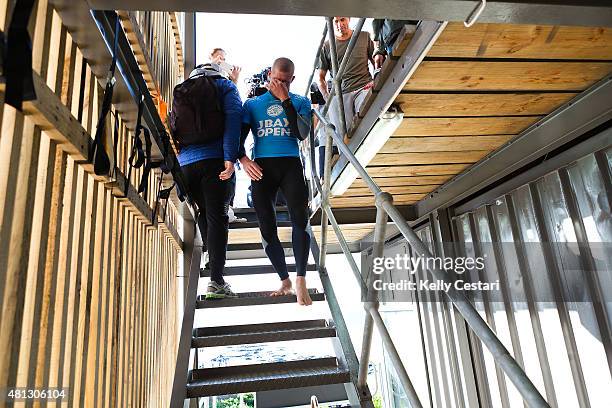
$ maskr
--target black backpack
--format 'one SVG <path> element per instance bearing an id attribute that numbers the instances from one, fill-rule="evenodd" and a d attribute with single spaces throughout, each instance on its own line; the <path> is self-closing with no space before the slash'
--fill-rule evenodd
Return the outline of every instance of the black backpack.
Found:
<path id="1" fill-rule="evenodd" d="M 216 79 L 223 78 L 219 75 L 199 74 L 186 80 L 174 88 L 172 108 L 169 114 L 169 122 L 171 133 L 179 148 L 190 145 L 208 143 L 222 138 L 224 130 L 224 115 L 220 100 L 215 83 Z"/>

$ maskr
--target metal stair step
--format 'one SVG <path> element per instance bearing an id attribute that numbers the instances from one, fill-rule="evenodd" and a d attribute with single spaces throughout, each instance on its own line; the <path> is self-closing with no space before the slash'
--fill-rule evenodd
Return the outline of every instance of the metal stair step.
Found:
<path id="1" fill-rule="evenodd" d="M 252 223 L 253 221 L 256 228 L 257 226 L 257 216 L 254 209 L 250 207 L 246 208 L 233 208 L 234 214 L 238 217 L 247 219 L 247 222 Z M 288 209 L 285 205 L 284 207 L 276 207 L 276 217 L 278 222 L 286 221 L 290 220 Z M 242 227 L 233 225 L 240 225 L 240 223 L 231 223 L 229 228 L 240 228 Z"/>
<path id="2" fill-rule="evenodd" d="M 248 266 L 239 266 L 225 267 L 223 275 L 228 276 L 249 275 L 266 274 L 270 273 L 272 274 L 277 273 L 271 265 L 250 265 Z M 210 277 L 210 269 L 200 268 L 200 277 Z M 295 272 L 296 268 L 295 264 L 287 264 L 288 272 Z M 316 265 L 312 264 L 308 264 L 306 269 L 309 271 L 316 271 Z"/>
<path id="3" fill-rule="evenodd" d="M 228 243 L 227 248 L 227 252 L 236 251 L 256 250 L 260 250 L 264 257 L 266 252 L 263 251 L 263 247 L 261 241 L 256 242 L 236 243 Z M 293 244 L 289 241 L 281 241 L 281 247 L 291 249 Z M 254 255 L 250 258 L 259 257 Z M 257 239 L 261 240 L 261 236 Z M 228 255 L 228 259 L 230 258 Z"/>
<path id="4" fill-rule="evenodd" d="M 258 220 L 248 220 L 245 222 L 237 222 L 229 223 L 228 227 L 231 229 L 255 228 L 256 228 L 260 227 L 257 221 Z M 291 227 L 292 225 L 291 221 L 285 220 L 277 220 L 277 227 Z"/>
<path id="5" fill-rule="evenodd" d="M 246 214 L 255 214 L 255 211 L 253 207 L 233 207 L 233 210 L 235 214 L 240 214 L 244 216 Z M 286 206 L 276 206 L 275 209 L 276 213 L 283 212 L 288 212 L 288 207 Z"/>
<path id="6" fill-rule="evenodd" d="M 335 327 L 324 319 L 318 319 L 316 320 L 311 320 L 254 324 L 230 326 L 224 326 L 193 329 L 192 347 L 209 347 L 259 343 L 319 338 L 336 336 Z"/>
<path id="7" fill-rule="evenodd" d="M 262 292 L 252 292 L 238 293 L 238 298 L 230 298 L 206 300 L 204 294 L 197 297 L 196 307 L 199 309 L 207 308 L 245 306 L 258 305 L 265 305 L 287 303 L 293 303 L 297 301 L 296 295 L 270 296 L 271 291 L 266 291 Z M 318 289 L 309 289 L 310 296 L 313 301 L 321 301 L 325 299 L 324 293 L 318 292 Z"/>
<path id="8" fill-rule="evenodd" d="M 200 369 L 190 371 L 189 382 L 186 387 L 187 397 L 191 398 L 239 393 L 302 387 L 350 382 L 350 376 L 348 370 L 338 367 L 337 359 L 333 357 L 316 359 L 247 365 Z"/>

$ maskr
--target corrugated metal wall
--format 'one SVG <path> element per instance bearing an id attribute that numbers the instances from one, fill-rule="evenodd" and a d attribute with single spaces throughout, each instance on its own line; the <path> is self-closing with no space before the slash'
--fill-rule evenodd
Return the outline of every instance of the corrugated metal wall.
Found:
<path id="1" fill-rule="evenodd" d="M 4 84 L 0 85 L 0 348 L 0 391 L 21 387 L 40 390 L 58 387 L 68 389 L 61 405 L 89 407 L 167 406 L 172 384 L 176 355 L 180 307 L 176 295 L 181 289 L 176 277 L 182 252 L 182 241 L 175 227 L 180 218 L 173 204 L 168 204 L 166 221 L 152 225 L 151 216 L 159 180 L 159 172 L 151 172 L 148 194 L 140 195 L 135 190 L 143 168 L 133 171 L 127 198 L 122 194 L 134 126 L 115 105 L 107 118 L 107 138 L 115 128 L 118 135 L 116 177 L 97 177 L 87 162 L 88 150 L 95 132 L 103 91 L 104 78 L 96 76 L 81 46 L 72 39 L 76 27 L 66 27 L 58 11 L 46 0 L 39 0 L 34 7 L 30 28 L 33 44 L 33 74 L 37 100 L 24 103 L 23 113 L 4 103 Z M 6 33 L 11 2 L 0 1 L 0 28 Z M 98 30 L 92 19 L 87 29 L 95 36 Z M 0 398 L 0 408 L 6 404 L 5 395 Z M 85 3 L 75 2 L 74 7 L 88 7 Z"/>
<path id="2" fill-rule="evenodd" d="M 501 290 L 496 294 L 477 292 L 471 300 L 552 407 L 609 407 L 612 387 L 612 215 L 611 211 L 612 193 L 612 147 L 592 153 L 489 201 L 450 217 L 448 211 L 434 213 L 418 233 L 438 256 L 485 256 L 485 269 L 465 275 L 467 281 L 500 281 Z M 390 302 L 380 306 L 389 322 L 402 326 L 402 337 L 410 340 L 400 342 L 411 377 L 424 405 L 434 407 L 523 407 L 523 401 L 514 386 L 495 364 L 490 354 L 472 333 L 442 293 L 418 290 L 412 303 L 405 303 L 402 308 Z M 392 387 L 394 374 L 389 364 L 386 377 L 391 379 L 387 400 L 390 406 L 409 406 L 398 387 Z M 387 246 L 385 256 L 393 256 L 397 253 L 411 253 L 406 241 L 401 240 Z M 425 372 L 428 380 L 424 386 L 417 377 Z M 428 278 L 421 270 L 415 275 L 419 280 Z M 394 280 L 406 277 L 393 270 Z M 419 371 L 420 365 L 426 365 L 426 371 Z M 446 245 L 453 240 L 458 244 Z"/>

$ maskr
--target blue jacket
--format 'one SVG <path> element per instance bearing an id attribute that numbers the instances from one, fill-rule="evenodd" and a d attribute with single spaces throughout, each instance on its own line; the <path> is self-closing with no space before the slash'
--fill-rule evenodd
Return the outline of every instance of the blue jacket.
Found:
<path id="1" fill-rule="evenodd" d="M 178 156 L 178 161 L 181 166 L 185 166 L 204 159 L 222 158 L 223 160 L 235 162 L 238 157 L 238 150 L 240 141 L 240 137 L 242 116 L 242 104 L 240 96 L 234 83 L 227 79 L 223 78 L 219 78 L 215 82 L 225 116 L 225 128 L 223 138 L 204 144 L 193 145 L 185 146 L 180 152 Z"/>

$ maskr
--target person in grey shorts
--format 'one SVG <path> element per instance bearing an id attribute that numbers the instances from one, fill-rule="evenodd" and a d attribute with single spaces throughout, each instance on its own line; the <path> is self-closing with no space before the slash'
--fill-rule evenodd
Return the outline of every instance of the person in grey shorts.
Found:
<path id="1" fill-rule="evenodd" d="M 361 32 L 358 37 L 354 49 L 350 55 L 342 77 L 341 86 L 343 95 L 344 109 L 347 131 L 350 129 L 354 115 L 358 113 L 372 84 L 372 79 L 368 63 L 372 63 L 375 69 L 382 65 L 383 59 L 374 59 L 374 45 L 368 32 Z M 344 56 L 353 31 L 349 26 L 350 17 L 333 17 L 333 24 L 339 65 Z M 317 84 L 325 99 L 329 98 L 329 93 L 326 81 L 326 77 L 332 66 L 329 40 L 326 41 L 321 51 L 318 67 L 318 79 Z M 340 128 L 340 114 L 338 104 L 338 98 L 334 97 L 328 112 L 330 121 L 339 131 Z M 324 157 L 325 144 L 326 140 L 325 132 L 319 132 L 319 157 Z"/>

